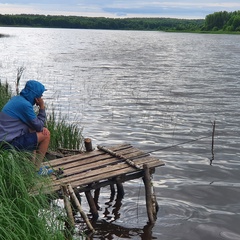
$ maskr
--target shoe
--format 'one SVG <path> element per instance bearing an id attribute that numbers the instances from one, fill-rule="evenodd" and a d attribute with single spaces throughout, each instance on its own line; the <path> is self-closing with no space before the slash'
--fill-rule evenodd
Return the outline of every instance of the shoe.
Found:
<path id="1" fill-rule="evenodd" d="M 38 172 L 38 174 L 42 176 L 46 176 L 51 175 L 54 171 L 52 168 L 51 170 L 49 166 L 44 166 L 40 168 Z"/>

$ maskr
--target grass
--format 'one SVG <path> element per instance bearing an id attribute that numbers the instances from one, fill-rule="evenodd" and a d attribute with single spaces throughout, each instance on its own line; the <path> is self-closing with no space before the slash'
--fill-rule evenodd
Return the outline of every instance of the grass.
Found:
<path id="1" fill-rule="evenodd" d="M 0 109 L 2 109 L 2 108 L 7 102 L 11 97 L 11 89 L 8 83 L 6 82 L 7 83 L 2 83 L 0 80 Z"/>
<path id="2" fill-rule="evenodd" d="M 46 126 L 49 130 L 51 134 L 51 139 L 49 148 L 54 151 L 57 151 L 59 147 L 60 148 L 79 150 L 83 149 L 83 142 L 82 129 L 80 129 L 76 123 L 68 123 L 66 117 L 61 117 L 61 113 L 57 117 L 53 109 L 51 114 L 48 115 L 48 118 Z"/>
<path id="3" fill-rule="evenodd" d="M 65 220 L 63 210 L 57 211 L 49 205 L 49 196 L 43 195 L 39 189 L 38 195 L 31 195 L 31 190 L 49 180 L 48 178 L 39 177 L 35 171 L 35 167 L 31 161 L 32 155 L 31 153 L 23 152 L 18 152 L 14 150 L 1 150 L 1 143 L 0 145 L 0 230 L 0 239 L 3 240 L 59 240 L 66 239 L 63 225 Z M 82 146 L 82 130 L 78 128 L 77 124 L 69 124 L 65 118 L 56 117 L 54 111 L 48 116 L 47 127 L 51 133 L 51 141 L 50 146 L 51 150 L 55 150 L 59 147 L 71 149 L 80 149 Z M 0 110 L 11 97 L 11 89 L 7 83 L 2 84 L 0 80 Z M 56 220 L 61 218 L 61 221 Z"/>
<path id="4" fill-rule="evenodd" d="M 12 240 L 32 240 L 39 239 L 60 240 L 64 239 L 64 234 L 61 225 L 56 224 L 56 221 L 49 221 L 49 212 L 47 211 L 50 207 L 49 202 L 47 197 L 39 192 L 39 194 L 34 196 L 30 194 L 32 188 L 41 182 L 46 181 L 43 177 L 38 177 L 34 169 L 34 165 L 29 160 L 30 154 L 15 151 L 11 150 L 12 151 L 0 151 L 0 210 L 0 239 Z"/>

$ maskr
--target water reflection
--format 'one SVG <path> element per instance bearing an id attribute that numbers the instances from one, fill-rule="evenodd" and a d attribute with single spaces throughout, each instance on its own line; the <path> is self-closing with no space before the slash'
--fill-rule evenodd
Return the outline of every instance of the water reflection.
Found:
<path id="1" fill-rule="evenodd" d="M 104 208 L 99 208 L 100 211 L 102 211 L 103 218 L 93 222 L 92 224 L 97 233 L 91 234 L 86 238 L 87 240 L 100 239 L 108 240 L 117 239 L 137 239 L 148 240 L 157 239 L 153 234 L 152 230 L 155 225 L 148 223 L 142 228 L 131 227 L 124 226 L 127 224 L 121 224 L 121 220 L 119 221 L 121 214 L 121 206 L 123 205 L 122 200 L 123 202 L 123 197 L 119 195 L 112 191 L 110 197 L 108 201 L 104 203 Z"/>
<path id="2" fill-rule="evenodd" d="M 109 222 L 105 220 L 100 220 L 102 221 L 97 221 L 93 226 L 97 231 L 97 233 L 93 235 L 88 237 L 87 240 L 100 239 L 108 240 L 117 239 L 135 239 L 148 240 L 157 239 L 157 237 L 154 237 L 152 231 L 154 225 L 150 224 L 145 225 L 143 228 L 129 228 L 121 226 L 112 222 Z"/>

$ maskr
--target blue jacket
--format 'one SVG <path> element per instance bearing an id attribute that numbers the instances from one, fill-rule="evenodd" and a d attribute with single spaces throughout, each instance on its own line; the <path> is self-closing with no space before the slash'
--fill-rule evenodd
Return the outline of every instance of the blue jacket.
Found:
<path id="1" fill-rule="evenodd" d="M 27 133 L 29 133 L 29 129 L 33 130 L 37 132 L 42 132 L 45 123 L 46 117 L 45 109 L 40 109 L 37 115 L 34 110 L 33 105 L 35 105 L 35 98 L 40 98 L 45 90 L 46 90 L 44 86 L 40 83 L 34 80 L 29 80 L 26 84 L 24 89 L 21 91 L 19 96 L 15 96 L 10 99 L 6 105 L 5 105 L 0 113 L 0 141 L 11 142 L 15 138 Z"/>

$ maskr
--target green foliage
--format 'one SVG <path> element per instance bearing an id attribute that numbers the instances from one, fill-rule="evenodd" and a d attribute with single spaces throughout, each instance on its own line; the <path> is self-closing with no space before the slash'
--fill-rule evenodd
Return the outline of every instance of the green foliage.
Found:
<path id="1" fill-rule="evenodd" d="M 17 15 L 0 15 L 0 25 L 9 26 L 20 26 L 43 27 L 66 28 L 95 29 L 134 30 L 159 30 L 163 31 L 172 30 L 186 30 L 190 31 L 199 30 L 204 24 L 204 19 L 190 20 L 185 19 L 165 18 L 126 18 L 122 19 L 116 18 L 94 17 L 65 16 L 35 15 L 29 15 L 25 14 Z"/>
<path id="2" fill-rule="evenodd" d="M 46 126 L 49 130 L 51 134 L 51 140 L 49 148 L 52 150 L 58 150 L 56 149 L 61 148 L 72 149 L 81 150 L 83 146 L 83 142 L 82 129 L 78 128 L 78 124 L 72 123 L 67 123 L 66 117 L 57 116 L 59 117 L 57 118 L 55 113 L 53 109 L 53 111 L 48 117 L 47 125 Z"/>
<path id="3" fill-rule="evenodd" d="M 49 204 L 47 198 L 39 192 L 39 194 L 35 196 L 31 195 L 31 190 L 41 183 L 43 178 L 37 176 L 34 165 L 29 160 L 32 156 L 27 153 L 17 152 L 12 150 L 10 151 L 6 151 L 0 150 L 0 216 L 1 214 L 0 223 L 0 239 L 29 240 L 41 239 L 56 240 L 64 239 L 64 237 L 60 227 L 52 217 L 54 214 L 49 215 Z"/>
<path id="4" fill-rule="evenodd" d="M 204 29 L 208 31 L 217 31 L 215 30 L 224 31 L 239 31 L 240 27 L 240 11 L 231 12 L 227 12 L 225 11 L 223 12 L 216 12 L 212 14 L 207 15 L 205 19 Z"/>
<path id="5" fill-rule="evenodd" d="M 7 26 L 19 26 L 64 28 L 91 29 L 127 30 L 141 30 L 176 31 L 192 32 L 221 31 L 219 32 L 228 31 L 239 31 L 240 27 L 240 11 L 229 12 L 225 11 L 220 11 L 206 16 L 205 19 L 187 19 L 165 18 L 115 18 L 93 17 L 66 16 L 36 15 L 21 14 L 19 15 L 0 15 L 0 25 Z"/>
<path id="6" fill-rule="evenodd" d="M 11 97 L 11 91 L 10 87 L 8 83 L 3 84 L 1 81 L 0 79 L 0 111 L 3 107 Z"/>

